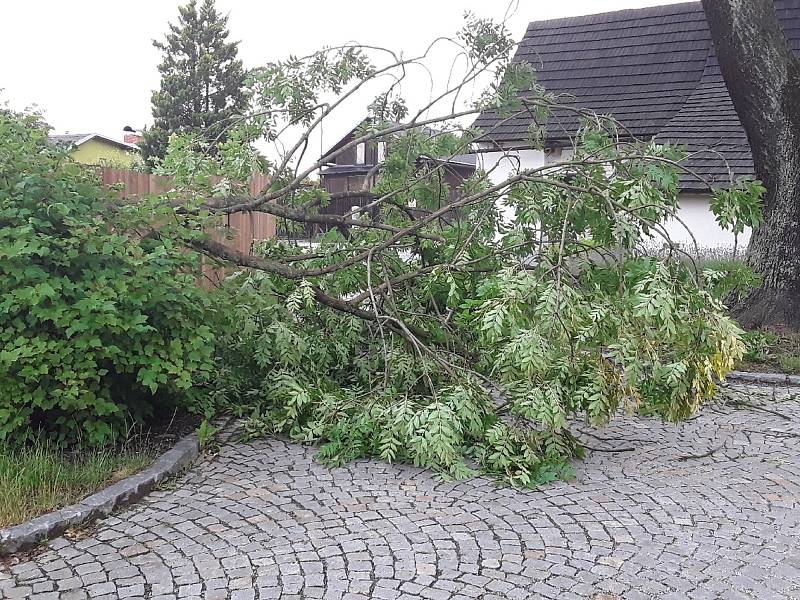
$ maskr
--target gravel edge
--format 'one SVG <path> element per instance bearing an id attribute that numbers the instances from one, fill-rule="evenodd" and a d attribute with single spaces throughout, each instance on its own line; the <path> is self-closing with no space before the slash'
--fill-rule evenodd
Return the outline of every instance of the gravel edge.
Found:
<path id="1" fill-rule="evenodd" d="M 781 384 L 796 386 L 800 386 L 800 375 L 792 375 L 776 373 L 744 372 L 745 371 L 731 371 L 726 375 L 726 379 L 745 382 L 770 385 Z"/>
<path id="2" fill-rule="evenodd" d="M 167 478 L 178 473 L 194 461 L 199 456 L 199 446 L 197 434 L 193 432 L 183 437 L 170 449 L 162 454 L 146 469 L 109 486 L 85 498 L 77 503 L 40 516 L 24 523 L 0 530 L 0 556 L 32 549 L 47 540 L 60 536 L 68 528 L 83 525 L 95 519 L 107 516 L 116 508 L 136 501 L 151 491 L 161 482 Z"/>

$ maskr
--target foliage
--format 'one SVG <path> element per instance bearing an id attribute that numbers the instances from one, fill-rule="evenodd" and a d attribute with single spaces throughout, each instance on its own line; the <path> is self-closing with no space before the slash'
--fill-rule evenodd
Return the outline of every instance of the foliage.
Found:
<path id="1" fill-rule="evenodd" d="M 753 330 L 744 332 L 742 337 L 746 350 L 742 360 L 745 364 L 744 369 L 753 368 L 747 365 L 758 365 L 754 368 L 759 370 L 768 369 L 793 374 L 800 374 L 800 335 L 784 332 L 778 333 L 769 331 Z"/>
<path id="2" fill-rule="evenodd" d="M 201 451 L 207 451 L 218 446 L 216 442 L 216 434 L 218 433 L 218 429 L 212 425 L 210 423 L 207 419 L 203 419 L 198 427 L 197 432 L 199 447 Z"/>
<path id="3" fill-rule="evenodd" d="M 507 388 L 514 412 L 557 431 L 565 427 L 570 414 L 583 413 L 590 424 L 604 424 L 624 402 L 633 408 L 674 420 L 686 418 L 714 394 L 716 378 L 723 378 L 743 351 L 738 328 L 724 315 L 721 303 L 691 280 L 680 265 L 638 260 L 621 266 L 626 281 L 621 281 L 619 271 L 597 267 L 583 273 L 584 285 L 556 284 L 536 272 L 507 272 L 493 285 L 492 295 L 466 318 L 475 319 L 482 333 L 483 361 Z"/>
<path id="4" fill-rule="evenodd" d="M 745 332 L 742 337 L 746 349 L 742 359 L 748 362 L 761 363 L 765 363 L 769 361 L 774 357 L 773 352 L 773 347 L 778 343 L 778 336 L 769 332 L 755 330 Z"/>
<path id="5" fill-rule="evenodd" d="M 209 394 L 209 404 L 245 416 L 248 436 L 281 433 L 301 442 L 321 444 L 319 458 L 330 465 L 365 456 L 411 462 L 453 477 L 488 472 L 516 485 L 531 485 L 569 474 L 569 460 L 582 452 L 569 427 L 578 419 L 600 426 L 624 409 L 676 420 L 692 416 L 744 352 L 740 330 L 728 317 L 720 296 L 725 274 L 687 262 L 666 234 L 664 223 L 677 215 L 681 151 L 668 146 L 623 140 L 614 121 L 576 109 L 583 121 L 566 163 L 514 170 L 504 179 L 481 169 L 459 181 L 445 176 L 449 158 L 465 153 L 492 133 L 463 126 L 459 118 L 489 109 L 501 119 L 535 114 L 528 138 L 540 147 L 546 137 L 546 118 L 558 102 L 540 89 L 532 69 L 509 63 L 507 56 L 513 45 L 505 28 L 471 17 L 455 41 L 467 75 L 415 113 L 399 95 L 397 85 L 416 62 L 386 51 L 390 64 L 374 63 L 375 49 L 347 46 L 270 64 L 253 71 L 250 93 L 253 115 L 241 140 L 257 134 L 286 150 L 270 167 L 271 187 L 252 196 L 242 189 L 220 190 L 212 175 L 234 179 L 235 164 L 247 164 L 244 143 L 236 161 L 199 152 L 187 138 L 174 138 L 163 170 L 180 182 L 168 201 L 190 197 L 179 213 L 190 231 L 183 237 L 210 254 L 248 268 L 231 277 L 215 299 L 224 318 L 217 346 L 217 373 Z M 299 237 L 308 224 L 322 225 L 323 235 L 304 245 L 276 239 L 263 242 L 250 257 L 226 250 L 212 238 L 194 235 L 207 218 L 240 210 L 260 210 L 285 220 Z M 363 178 L 376 177 L 363 206 L 342 216 L 326 211 L 334 199 L 309 176 L 358 144 L 387 141 L 384 163 Z M 372 118 L 354 132 L 355 138 L 308 166 L 303 162 L 311 134 L 342 104 L 365 86 L 390 81 L 371 106 Z M 742 183 L 723 199 L 741 221 L 736 205 L 759 197 L 757 183 Z M 490 79 L 486 93 L 477 93 L 463 112 L 454 107 L 482 73 Z M 662 237 L 669 251 L 658 257 L 643 257 L 643 247 Z M 296 139 L 283 139 L 298 126 L 304 130 Z M 386 118 L 407 113 L 402 125 Z"/>
<path id="6" fill-rule="evenodd" d="M 620 406 L 677 420 L 690 416 L 715 391 L 714 381 L 731 368 L 743 351 L 738 328 L 725 316 L 719 299 L 696 285 L 686 265 L 639 258 L 621 267 L 628 281 L 621 281 L 615 267 L 588 270 L 573 287 L 542 281 L 546 269 L 505 269 L 493 276 L 453 279 L 454 289 L 441 284 L 448 279 L 438 274 L 394 298 L 410 311 L 421 308 L 414 298 L 435 293 L 457 308 L 456 336 L 472 342 L 470 352 L 482 358 L 472 365 L 452 353 L 447 360 L 418 353 L 385 331 L 387 340 L 361 320 L 315 304 L 308 282 L 295 283 L 257 273 L 241 273 L 230 280 L 222 296 L 240 326 L 221 342 L 222 376 L 217 382 L 220 404 L 250 416 L 244 428 L 249 436 L 283 433 L 300 442 L 324 442 L 318 458 L 332 465 L 368 455 L 391 461 L 409 461 L 459 478 L 477 472 L 491 473 L 517 485 L 532 485 L 569 473 L 568 458 L 580 453 L 567 425 L 578 414 L 597 426 L 609 420 Z M 463 286 L 475 289 L 468 299 L 461 298 Z M 494 381 L 492 389 L 484 385 L 488 377 Z M 501 408 L 498 393 L 508 405 Z"/>
<path id="7" fill-rule="evenodd" d="M 751 290 L 760 284 L 761 278 L 751 267 L 741 260 L 732 259 L 719 261 L 707 261 L 704 266 L 710 280 L 711 292 L 717 297 L 729 303 L 736 302 L 743 297 Z"/>
<path id="8" fill-rule="evenodd" d="M 664 218 L 674 207 L 677 190 L 659 191 L 655 183 L 671 179 L 668 166 L 661 172 L 648 168 L 649 176 L 620 186 L 620 202 L 646 205 L 649 217 L 619 228 L 622 238 L 613 237 L 617 214 L 603 211 L 598 198 L 561 195 L 544 184 L 512 190 L 510 200 L 518 210 L 514 227 L 501 234 L 501 215 L 490 210 L 495 198 L 441 229 L 446 243 L 425 245 L 419 262 L 385 253 L 380 264 L 358 263 L 329 277 L 296 281 L 262 273 L 242 273 L 230 280 L 226 306 L 236 306 L 239 329 L 222 341 L 226 377 L 218 382 L 229 403 L 254 411 L 245 428 L 250 436 L 279 432 L 303 442 L 323 442 L 319 457 L 332 465 L 363 456 L 408 461 L 457 477 L 476 472 L 493 473 L 517 485 L 531 485 L 568 472 L 567 460 L 580 451 L 567 426 L 578 415 L 593 424 L 605 424 L 621 406 L 674 420 L 686 418 L 714 394 L 716 380 L 724 376 L 744 350 L 737 328 L 711 290 L 718 275 L 712 269 L 698 272 L 675 258 L 634 258 L 608 262 L 597 258 L 603 243 L 637 245 L 658 216 L 651 206 L 660 200 Z M 429 339 L 411 344 L 387 329 L 315 303 L 315 284 L 346 298 L 388 277 L 401 277 L 421 265 L 435 265 L 407 285 L 394 286 L 390 306 L 411 325 L 425 329 Z M 417 152 L 441 152 L 446 135 L 431 141 L 410 136 L 395 144 L 376 190 L 397 190 L 414 170 L 396 155 L 407 155 L 411 143 Z M 334 231 L 322 238 L 308 266 L 328 265 L 339 251 L 349 256 L 375 234 L 351 231 L 347 240 Z M 532 236 L 542 221 L 564 235 L 564 242 L 538 256 L 540 262 L 519 266 L 531 248 L 526 244 L 506 262 L 497 256 Z M 440 207 L 442 198 L 424 180 L 396 196 L 423 209 Z M 260 251 L 275 259 L 294 250 L 286 244 L 270 240 Z M 437 316 L 445 311 L 453 314 L 445 328 Z M 468 247 L 458 245 L 469 234 L 476 242 Z M 461 250 L 463 260 L 441 263 Z M 373 310 L 386 310 L 388 303 L 371 305 Z M 432 355 L 421 344 L 437 344 Z M 634 184 L 640 196 L 629 193 Z"/>
<path id="9" fill-rule="evenodd" d="M 736 302 L 760 284 L 761 279 L 745 261 L 736 257 L 736 249 L 725 246 L 712 246 L 710 247 L 682 248 L 678 249 L 671 247 L 657 249 L 650 247 L 645 248 L 644 255 L 661 258 L 676 259 L 684 263 L 687 268 L 698 273 L 704 273 L 708 286 L 709 291 L 717 298 L 729 304 Z"/>
<path id="10" fill-rule="evenodd" d="M 228 137 L 227 128 L 233 125 L 233 118 L 242 114 L 247 104 L 244 86 L 246 75 L 241 62 L 237 57 L 238 52 L 237 43 L 228 41 L 227 18 L 216 11 L 214 0 L 204 0 L 198 9 L 197 0 L 190 0 L 185 6 L 179 7 L 178 24 L 170 24 L 170 30 L 163 42 L 154 41 L 154 46 L 163 52 L 163 59 L 158 68 L 161 75 L 160 89 L 152 94 L 154 125 L 144 132 L 144 139 L 141 145 L 143 157 L 150 168 L 154 168 L 165 155 L 170 135 L 177 134 L 195 134 L 203 139 L 202 150 L 214 153 Z"/>
<path id="11" fill-rule="evenodd" d="M 0 441 L 22 442 L 40 428 L 65 441 L 79 437 L 88 444 L 108 441 L 129 419 L 142 419 L 166 403 L 192 403 L 195 384 L 204 380 L 211 364 L 212 334 L 207 322 L 207 297 L 195 286 L 191 270 L 198 256 L 184 250 L 173 237 L 141 234 L 150 230 L 148 206 L 123 206 L 101 187 L 95 172 L 83 169 L 47 142 L 47 129 L 33 117 L 1 113 L 0 118 L 0 370 Z"/>
<path id="12" fill-rule="evenodd" d="M 0 488 L 3 492 L 0 496 L 0 528 L 23 522 L 45 513 L 76 502 L 87 495 L 139 471 L 147 466 L 153 459 L 153 453 L 145 448 L 131 445 L 122 448 L 102 447 L 75 453 L 68 452 L 41 438 L 36 438 L 33 443 L 23 447 L 0 444 Z"/>
<path id="13" fill-rule="evenodd" d="M 718 224 L 722 229 L 731 231 L 734 235 L 734 259 L 738 249 L 738 237 L 747 227 L 755 229 L 762 224 L 763 218 L 761 198 L 766 190 L 760 181 L 739 180 L 735 184 L 725 188 L 719 188 L 715 190 L 710 204 L 710 208 L 715 217 Z M 761 278 L 751 281 L 751 288 L 757 288 L 761 282 Z M 745 294 L 741 294 L 734 300 L 738 302 Z"/>
<path id="14" fill-rule="evenodd" d="M 761 199 L 765 189 L 761 183 L 742 180 L 730 187 L 716 189 L 710 205 L 712 211 L 716 218 L 717 222 L 722 229 L 730 230 L 735 234 L 741 234 L 746 227 L 754 228 L 759 226 L 762 222 Z"/>
<path id="15" fill-rule="evenodd" d="M 560 440 L 549 431 L 521 432 L 502 423 L 491 398 L 477 377 L 464 370 L 459 378 L 444 372 L 433 358 L 416 355 L 398 340 L 385 340 L 391 345 L 384 354 L 381 338 L 371 335 L 363 320 L 315 305 L 303 283 L 293 285 L 255 273 L 235 275 L 222 293 L 220 302 L 236 299 L 235 317 L 239 326 L 220 341 L 222 363 L 226 366 L 215 383 L 219 406 L 246 414 L 245 431 L 249 437 L 281 432 L 302 443 L 323 442 L 318 458 L 333 466 L 363 456 L 376 456 L 389 461 L 408 461 L 459 478 L 481 470 L 523 485 L 531 485 L 570 472 L 563 459 L 577 450 L 570 436 Z"/>

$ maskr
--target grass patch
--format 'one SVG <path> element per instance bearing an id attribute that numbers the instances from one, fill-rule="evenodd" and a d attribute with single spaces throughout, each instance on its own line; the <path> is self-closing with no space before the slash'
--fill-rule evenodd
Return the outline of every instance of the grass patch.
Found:
<path id="1" fill-rule="evenodd" d="M 19 523 L 56 509 L 73 503 L 98 490 L 137 472 L 150 464 L 155 457 L 155 451 L 133 446 L 77 450 L 63 450 L 45 441 L 40 441 L 22 448 L 11 448 L 0 444 L 0 528 Z"/>
<path id="2" fill-rule="evenodd" d="M 790 333 L 781 334 L 759 330 L 746 332 L 744 338 L 746 352 L 742 362 L 737 368 L 749 371 L 776 372 L 791 374 L 800 374 L 800 334 Z"/>
<path id="3" fill-rule="evenodd" d="M 780 366 L 786 373 L 793 374 L 800 374 L 800 355 L 784 355 L 779 357 L 778 361 Z"/>

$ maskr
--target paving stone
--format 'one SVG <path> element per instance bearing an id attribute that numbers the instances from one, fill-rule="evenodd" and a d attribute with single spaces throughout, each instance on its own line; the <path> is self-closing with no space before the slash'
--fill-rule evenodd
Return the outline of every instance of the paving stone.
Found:
<path id="1" fill-rule="evenodd" d="M 152 494 L 133 506 L 98 523 L 93 533 L 81 540 L 57 539 L 46 550 L 0 574 L 0 598 L 57 597 L 67 600 L 150 597 L 157 600 L 287 598 L 407 600 L 473 598 L 595 598 L 800 598 L 800 444 L 797 439 L 800 403 L 780 387 L 772 408 L 791 417 L 789 421 L 769 412 L 709 405 L 695 420 L 675 425 L 649 419 L 622 416 L 598 434 L 588 445 L 633 446 L 634 452 L 589 452 L 585 460 L 576 464 L 577 479 L 527 491 L 503 487 L 487 477 L 444 483 L 433 474 L 410 466 L 363 460 L 330 470 L 314 462 L 314 449 L 273 438 L 247 443 L 226 442 L 215 460 L 201 460 L 171 487 Z"/>

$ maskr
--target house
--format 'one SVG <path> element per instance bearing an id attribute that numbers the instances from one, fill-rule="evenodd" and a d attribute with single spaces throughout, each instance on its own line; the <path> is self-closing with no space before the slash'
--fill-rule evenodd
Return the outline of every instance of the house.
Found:
<path id="1" fill-rule="evenodd" d="M 690 156 L 684 164 L 717 186 L 725 186 L 738 177 L 754 177 L 753 164 L 746 136 L 736 114 L 716 60 L 705 15 L 699 1 L 536 22 L 531 23 L 512 60 L 529 62 L 537 72 L 537 81 L 564 104 L 614 116 L 634 138 L 681 145 Z M 576 114 L 567 110 L 556 110 L 548 121 L 544 151 L 535 149 L 527 139 L 532 120 L 528 115 L 503 118 L 489 111 L 480 115 L 474 124 L 484 132 L 483 150 L 494 150 L 480 154 L 483 169 L 492 170 L 491 179 L 501 181 L 517 166 L 507 155 L 515 155 L 523 168 L 533 168 L 568 158 L 571 151 L 570 139 L 580 126 Z M 709 208 L 710 193 L 706 185 L 688 176 L 680 177 L 680 219 L 688 225 L 701 247 L 732 246 L 733 235 L 719 228 Z M 800 0 L 775 0 L 775 6 L 791 48 L 800 55 Z M 691 244 L 691 237 L 678 221 L 668 224 L 668 231 L 675 241 Z M 747 243 L 749 232 L 739 237 L 739 244 Z"/>
<path id="2" fill-rule="evenodd" d="M 98 134 L 84 134 L 49 135 L 49 140 L 59 146 L 71 148 L 70 154 L 76 162 L 92 165 L 103 165 L 121 168 L 130 168 L 139 163 L 140 148 L 133 143 L 120 141 Z"/>
<path id="3" fill-rule="evenodd" d="M 363 206 L 369 203 L 370 197 L 368 193 L 376 183 L 381 164 L 386 156 L 387 139 L 368 143 L 361 143 L 342 152 L 320 169 L 320 183 L 323 189 L 333 196 L 329 204 L 319 210 L 323 213 L 343 215 L 356 206 Z M 323 157 L 339 150 L 354 140 L 367 121 L 362 121 L 322 155 Z"/>
<path id="4" fill-rule="evenodd" d="M 320 184 L 332 197 L 328 205 L 320 208 L 320 213 L 343 215 L 358 207 L 365 206 L 373 200 L 371 192 L 380 175 L 382 165 L 386 156 L 388 147 L 392 142 L 392 136 L 388 135 L 385 139 L 358 144 L 340 153 L 320 169 Z M 467 154 L 443 158 L 420 156 L 416 159 L 418 170 L 430 169 L 441 181 L 448 191 L 445 203 L 452 202 L 458 195 L 460 187 L 464 181 L 474 174 L 476 167 L 476 156 L 471 154 Z M 367 121 L 362 121 L 322 155 L 327 156 L 355 140 Z M 377 217 L 377 209 L 371 210 L 372 219 Z M 428 130 L 432 136 L 435 132 Z"/>

